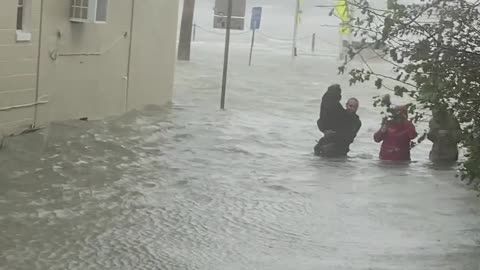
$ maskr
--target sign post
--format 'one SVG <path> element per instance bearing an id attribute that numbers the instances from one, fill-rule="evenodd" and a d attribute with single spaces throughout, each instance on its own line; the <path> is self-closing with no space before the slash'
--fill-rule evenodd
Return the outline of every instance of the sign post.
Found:
<path id="1" fill-rule="evenodd" d="M 249 66 L 251 66 L 252 62 L 253 49 L 255 40 L 255 31 L 260 28 L 261 19 L 262 15 L 262 7 L 254 7 L 252 10 L 252 12 L 250 28 L 252 31 L 252 38 L 250 51 L 249 60 Z"/>
<path id="2" fill-rule="evenodd" d="M 227 13 L 226 30 L 225 46 L 224 61 L 223 73 L 222 84 L 221 101 L 221 105 L 220 107 L 222 110 L 225 109 L 226 86 L 227 82 L 228 63 L 229 59 L 230 34 L 231 30 L 232 5 L 232 0 L 228 0 L 228 9 Z"/>
<path id="3" fill-rule="evenodd" d="M 297 43 L 298 27 L 301 9 L 301 5 L 300 1 L 302 0 L 296 0 L 296 7 L 294 19 L 295 20 L 294 23 L 293 40 L 292 49 L 292 56 L 294 59 L 297 55 Z"/>
<path id="4" fill-rule="evenodd" d="M 222 82 L 222 86 L 220 106 L 221 109 L 225 109 L 225 103 L 227 80 L 228 70 L 229 56 L 229 52 L 231 29 L 240 30 L 244 30 L 244 21 L 246 5 L 246 0 L 216 0 L 215 4 L 214 15 L 214 28 L 226 29 L 225 45 L 224 60 Z"/>

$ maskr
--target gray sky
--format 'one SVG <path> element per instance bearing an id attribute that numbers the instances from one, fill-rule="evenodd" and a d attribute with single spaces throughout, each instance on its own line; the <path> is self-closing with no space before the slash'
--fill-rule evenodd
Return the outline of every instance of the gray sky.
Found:
<path id="1" fill-rule="evenodd" d="M 248 27 L 250 18 L 251 8 L 255 6 L 259 6 L 263 7 L 263 11 L 262 22 L 260 31 L 265 34 L 276 38 L 287 39 L 292 38 L 294 17 L 295 4 L 295 0 L 247 0 L 247 14 L 246 27 Z M 316 0 L 305 0 L 304 9 L 304 13 L 302 23 L 299 28 L 299 37 L 310 36 L 314 33 L 331 41 L 338 41 L 338 29 L 321 27 L 320 25 L 325 24 L 337 25 L 339 22 L 337 18 L 328 16 L 329 9 L 321 8 L 316 8 L 313 6 L 326 1 Z M 197 0 L 196 12 L 195 17 L 195 22 L 200 26 L 211 29 L 213 22 L 213 14 L 214 0 Z M 332 0 L 330 3 L 334 3 Z"/>
<path id="2" fill-rule="evenodd" d="M 252 6 L 263 6 L 263 17 L 261 31 L 272 36 L 287 38 L 291 38 L 293 29 L 294 13 L 296 0 L 247 0 L 247 15 L 246 28 L 249 24 L 250 16 Z M 326 38 L 331 41 L 338 41 L 338 29 L 329 29 L 321 26 L 325 24 L 336 25 L 340 22 L 337 18 L 328 16 L 330 8 L 319 8 L 314 5 L 333 5 L 338 1 L 334 0 L 304 0 L 304 12 L 302 24 L 299 26 L 300 36 L 310 35 L 315 32 L 319 37 Z M 196 23 L 204 27 L 212 28 L 213 14 L 213 9 L 215 0 L 197 0 L 195 19 Z M 372 0 L 370 3 L 376 7 L 381 7 L 385 6 L 386 0 Z"/>
<path id="3" fill-rule="evenodd" d="M 286 48 L 292 45 L 288 45 L 288 39 L 292 40 L 293 36 L 294 15 L 296 0 L 247 0 L 247 8 L 245 26 L 247 32 L 250 24 L 250 15 L 252 7 L 259 6 L 263 7 L 263 13 L 259 38 L 257 42 L 266 46 L 281 47 Z M 312 36 L 315 33 L 317 37 L 317 47 L 327 49 L 337 48 L 339 46 L 341 37 L 337 25 L 341 22 L 334 16 L 329 16 L 330 8 L 324 8 L 314 7 L 317 5 L 335 5 L 338 0 L 304 0 L 302 22 L 299 26 L 298 41 L 299 50 L 310 51 Z M 197 33 L 198 41 L 207 42 L 221 42 L 224 38 L 222 31 L 213 29 L 213 9 L 215 4 L 215 0 L 196 0 L 196 9 L 194 21 L 199 27 Z M 233 31 L 238 35 L 234 35 L 231 43 L 243 43 L 247 44 L 251 41 L 248 33 L 242 34 L 237 31 Z M 385 8 L 386 4 L 386 0 L 371 0 L 370 3 L 377 8 Z M 273 38 L 267 41 L 266 36 Z"/>

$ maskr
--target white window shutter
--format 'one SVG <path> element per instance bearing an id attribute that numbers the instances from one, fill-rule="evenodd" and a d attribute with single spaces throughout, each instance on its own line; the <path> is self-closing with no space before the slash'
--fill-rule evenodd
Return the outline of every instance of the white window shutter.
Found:
<path id="1" fill-rule="evenodd" d="M 97 4 L 97 0 L 87 0 L 89 1 L 88 12 L 88 21 L 91 22 L 95 22 L 96 20 Z"/>

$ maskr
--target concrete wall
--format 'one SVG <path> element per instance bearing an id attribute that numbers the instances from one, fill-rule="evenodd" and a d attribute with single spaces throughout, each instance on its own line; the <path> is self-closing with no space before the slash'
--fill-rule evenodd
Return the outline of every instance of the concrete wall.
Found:
<path id="1" fill-rule="evenodd" d="M 43 126 L 52 121 L 83 118 L 96 119 L 123 113 L 129 109 L 140 108 L 148 104 L 162 105 L 170 101 L 172 96 L 179 0 L 109 0 L 107 23 L 71 23 L 70 18 L 70 0 L 33 0 L 33 41 L 21 43 L 15 41 L 17 9 L 17 0 L 0 0 L 0 136 L 14 129 L 26 129 L 33 125 Z M 34 103 L 39 101 L 43 104 L 26 108 L 1 111 L 5 107 Z"/>
<path id="2" fill-rule="evenodd" d="M 35 102 L 36 92 L 37 66 L 39 38 L 40 12 L 40 1 L 33 0 L 31 14 L 31 24 L 32 40 L 24 42 L 17 42 L 16 37 L 17 6 L 18 0 L 1 0 L 0 5 L 0 137 L 14 133 L 28 128 L 34 123 L 34 106 L 14 109 L 6 109 L 13 106 L 30 104 Z"/>
<path id="3" fill-rule="evenodd" d="M 176 58 L 176 39 L 177 33 L 178 11 L 179 4 L 177 0 L 135 0 L 133 34 L 128 105 L 128 109 L 140 108 L 149 103 L 160 104 L 164 104 L 172 99 L 172 94 L 174 74 L 174 69 Z"/>

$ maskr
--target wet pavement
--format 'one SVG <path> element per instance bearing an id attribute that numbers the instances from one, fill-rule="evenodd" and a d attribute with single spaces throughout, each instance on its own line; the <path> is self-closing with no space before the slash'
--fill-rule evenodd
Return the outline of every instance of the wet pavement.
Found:
<path id="1" fill-rule="evenodd" d="M 175 104 L 165 108 L 152 107 L 102 121 L 72 121 L 54 124 L 40 132 L 7 139 L 0 156 L 0 269 L 79 269 L 206 269 L 211 270 L 263 269 L 267 270 L 348 269 L 455 269 L 476 270 L 480 269 L 480 204 L 477 195 L 456 178 L 453 170 L 434 170 L 427 159 L 430 145 L 426 143 L 414 148 L 412 165 L 381 164 L 377 158 L 378 146 L 370 138 L 380 122 L 379 112 L 371 107 L 371 96 L 377 92 L 368 85 L 348 87 L 347 78 L 336 77 L 334 55 L 302 57 L 293 64 L 287 55 L 259 46 L 253 68 L 246 67 L 248 45 L 238 45 L 233 51 L 226 111 L 219 111 L 222 44 L 195 45 L 192 63 L 178 63 Z M 325 160 L 312 155 L 313 146 L 320 135 L 315 125 L 321 96 L 328 85 L 342 79 L 346 97 L 357 96 L 361 101 L 360 114 L 363 126 L 347 160 Z"/>

